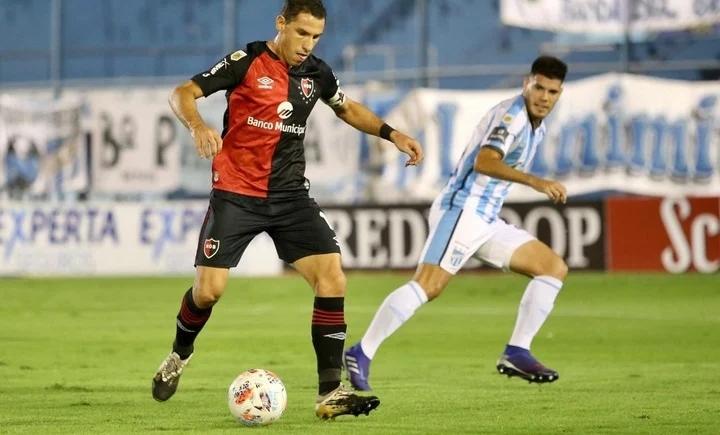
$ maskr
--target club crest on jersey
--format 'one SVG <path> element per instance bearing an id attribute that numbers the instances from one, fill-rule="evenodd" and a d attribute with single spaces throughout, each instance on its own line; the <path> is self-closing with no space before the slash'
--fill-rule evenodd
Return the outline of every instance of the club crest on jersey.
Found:
<path id="1" fill-rule="evenodd" d="M 309 78 L 302 78 L 301 81 L 301 90 L 304 96 L 309 99 L 312 95 L 314 91 L 314 83 L 313 79 Z"/>
<path id="2" fill-rule="evenodd" d="M 203 252 L 205 257 L 209 259 L 216 255 L 219 250 L 220 245 L 220 241 L 210 238 L 209 238 L 204 241 L 203 248 Z"/>

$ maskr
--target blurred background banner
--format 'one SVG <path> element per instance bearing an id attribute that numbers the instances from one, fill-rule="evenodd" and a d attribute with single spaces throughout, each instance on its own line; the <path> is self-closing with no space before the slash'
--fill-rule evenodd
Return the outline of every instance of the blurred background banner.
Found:
<path id="1" fill-rule="evenodd" d="M 501 0 L 501 19 L 503 23 L 514 26 L 553 31 L 588 33 L 621 34 L 627 30 L 642 32 L 675 30 L 712 24 L 720 19 L 720 6 L 717 1 L 707 0 L 601 0 L 594 1 L 578 0 Z"/>
<path id="2" fill-rule="evenodd" d="M 562 180 L 572 196 L 608 191 L 648 195 L 681 195 L 720 196 L 720 132 L 718 99 L 720 95 L 720 85 L 716 82 L 687 82 L 628 75 L 609 74 L 565 83 L 562 99 L 547 121 L 549 135 L 533 161 L 532 172 L 538 175 Z M 389 113 L 389 122 L 416 135 L 426 147 L 426 160 L 419 168 L 405 168 L 403 158 L 390 146 L 383 146 L 381 156 L 381 173 L 373 188 L 373 201 L 431 201 L 444 185 L 465 148 L 474 128 L 486 111 L 502 100 L 518 94 L 520 90 L 465 91 L 418 89 L 406 97 Z M 527 201 L 541 199 L 540 195 L 529 188 L 517 185 L 510 195 L 508 201 Z"/>
<path id="3" fill-rule="evenodd" d="M 561 179 L 572 196 L 611 191 L 636 194 L 713 196 L 720 195 L 720 85 L 716 82 L 692 82 L 619 74 L 607 74 L 565 83 L 563 97 L 548 120 L 548 137 L 533 163 L 532 172 L 540 176 Z M 210 191 L 210 162 L 197 157 L 191 137 L 167 106 L 168 88 L 109 87 L 66 92 L 63 103 L 30 98 L 5 97 L 1 102 L 5 188 L 7 198 L 82 190 L 96 199 L 127 195 L 154 198 L 204 196 Z M 439 193 L 450 175 L 478 121 L 494 104 L 518 94 L 521 89 L 481 90 L 446 90 L 421 88 L 405 93 L 350 87 L 349 94 L 387 117 L 389 123 L 417 137 L 426 148 L 426 159 L 419 168 L 405 168 L 405 158 L 390 143 L 361 134 L 338 119 L 331 110 L 320 103 L 309 119 L 306 137 L 306 176 L 311 180 L 311 194 L 325 204 L 429 202 Z M 225 100 L 220 92 L 198 102 L 205 120 L 221 131 Z M 523 186 L 516 186 L 508 201 L 540 200 L 539 194 Z M 85 142 L 89 143 L 91 180 L 88 184 Z"/>
<path id="4" fill-rule="evenodd" d="M 127 202 L 123 203 L 95 202 L 72 204 L 58 204 L 3 202 L 0 206 L 0 275 L 72 276 L 77 275 L 168 275 L 187 274 L 193 267 L 199 232 L 207 209 L 207 202 L 200 200 L 151 203 Z M 262 235 L 254 240 L 249 248 L 254 255 L 244 257 L 233 274 L 276 275 L 282 272 L 282 264 L 269 237 Z"/>
<path id="5" fill-rule="evenodd" d="M 165 194 L 177 189 L 180 184 L 180 136 L 188 133 L 180 128 L 167 102 L 169 89 L 126 87 L 115 88 L 85 90 L 83 94 L 89 113 L 92 142 L 92 165 L 93 181 L 92 192 L 100 195 L 137 193 L 152 194 Z"/>
<path id="6" fill-rule="evenodd" d="M 0 98 L 0 177 L 0 197 L 17 199 L 28 198 L 63 198 L 67 195 L 86 190 L 89 186 L 86 138 L 83 120 L 82 106 L 76 98 L 68 97 L 58 100 L 15 97 L 3 94 Z"/>

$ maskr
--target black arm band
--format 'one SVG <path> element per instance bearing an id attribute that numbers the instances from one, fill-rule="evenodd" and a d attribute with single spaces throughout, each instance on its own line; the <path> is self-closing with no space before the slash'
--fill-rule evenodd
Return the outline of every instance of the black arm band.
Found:
<path id="1" fill-rule="evenodd" d="M 390 141 L 391 139 L 390 140 L 391 133 L 395 131 L 395 129 L 394 129 L 386 123 L 382 123 L 384 124 L 380 127 L 379 134 L 379 136 L 384 139 Z"/>

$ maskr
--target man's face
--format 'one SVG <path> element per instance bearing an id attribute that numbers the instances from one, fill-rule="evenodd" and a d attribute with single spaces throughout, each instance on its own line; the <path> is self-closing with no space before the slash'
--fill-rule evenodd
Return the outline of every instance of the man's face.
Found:
<path id="1" fill-rule="evenodd" d="M 280 56 L 291 66 L 295 66 L 300 64 L 310 55 L 318 41 L 324 30 L 325 19 L 315 18 L 311 13 L 302 12 L 293 18 L 292 21 L 286 21 L 284 17 L 280 16 L 276 19 L 276 28 L 278 32 L 278 37 L 276 40 Z"/>
<path id="2" fill-rule="evenodd" d="M 548 116 L 554 107 L 562 92 L 562 81 L 558 79 L 552 79 L 540 74 L 536 74 L 528 77 L 524 80 L 523 96 L 525 97 L 527 107 L 531 117 L 539 121 Z"/>

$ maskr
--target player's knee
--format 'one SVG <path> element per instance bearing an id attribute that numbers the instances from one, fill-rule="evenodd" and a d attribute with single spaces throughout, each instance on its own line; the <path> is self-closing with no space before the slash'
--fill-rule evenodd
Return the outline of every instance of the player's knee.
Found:
<path id="1" fill-rule="evenodd" d="M 195 292 L 194 293 L 195 303 L 202 308 L 212 307 L 220 298 L 224 292 L 226 284 L 226 280 L 221 278 L 216 278 L 212 279 L 205 279 L 196 284 Z"/>
<path id="2" fill-rule="evenodd" d="M 547 263 L 544 267 L 543 275 L 551 276 L 560 280 L 564 280 L 568 273 L 568 267 L 565 261 L 561 257 L 557 256 L 553 256 Z"/>
<path id="3" fill-rule="evenodd" d="M 315 287 L 317 295 L 323 297 L 341 297 L 345 295 L 347 281 L 345 275 L 342 270 L 336 270 L 331 272 L 327 272 L 317 277 Z"/>

